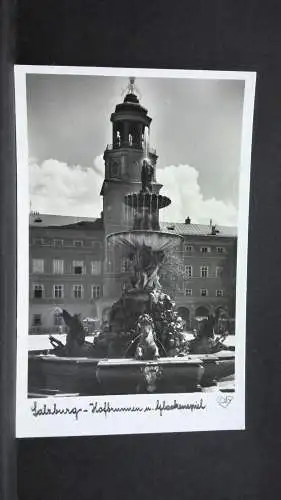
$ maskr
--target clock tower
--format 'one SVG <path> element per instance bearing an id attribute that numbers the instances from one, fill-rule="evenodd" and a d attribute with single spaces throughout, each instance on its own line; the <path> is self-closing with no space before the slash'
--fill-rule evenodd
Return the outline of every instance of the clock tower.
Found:
<path id="1" fill-rule="evenodd" d="M 111 115 L 112 131 L 112 144 L 107 145 L 103 156 L 105 164 L 105 176 L 101 191 L 103 198 L 103 217 L 105 238 L 110 234 L 132 228 L 133 213 L 129 213 L 128 208 L 124 202 L 124 196 L 132 192 L 138 192 L 141 188 L 141 175 L 142 163 L 145 157 L 154 168 L 152 187 L 153 191 L 158 193 L 162 186 L 156 182 L 156 172 L 157 152 L 149 147 L 149 132 L 152 119 L 148 115 L 148 111 L 140 103 L 135 85 L 135 78 L 130 78 L 123 102 L 116 105 L 115 110 Z M 104 299 L 111 298 L 115 300 L 120 296 L 122 289 L 122 284 L 126 278 L 126 271 L 122 263 L 122 258 L 117 251 L 106 248 L 104 276 Z"/>
<path id="2" fill-rule="evenodd" d="M 155 170 L 157 158 L 156 151 L 149 148 L 149 133 L 150 125 L 152 120 L 148 115 L 148 111 L 141 105 L 137 96 L 134 82 L 134 78 L 130 78 L 130 82 L 128 86 L 124 101 L 116 106 L 115 111 L 111 114 L 112 130 L 112 144 L 108 145 L 104 153 L 105 171 L 105 176 L 101 192 L 103 199 L 103 211 L 105 234 L 106 235 L 127 229 L 129 221 L 124 202 L 125 195 L 139 190 L 141 185 L 141 170 L 143 158 L 147 158 L 154 167 L 154 189 L 158 192 L 161 186 L 156 183 Z"/>

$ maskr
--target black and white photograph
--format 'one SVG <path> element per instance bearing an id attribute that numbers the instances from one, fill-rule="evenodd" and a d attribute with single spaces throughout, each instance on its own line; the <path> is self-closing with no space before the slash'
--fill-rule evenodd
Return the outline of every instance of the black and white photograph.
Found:
<path id="1" fill-rule="evenodd" d="M 28 437 L 174 432 L 245 429 L 245 376 L 247 251 L 251 150 L 256 73 L 207 71 L 15 66 L 16 90 L 18 202 L 17 436 Z"/>

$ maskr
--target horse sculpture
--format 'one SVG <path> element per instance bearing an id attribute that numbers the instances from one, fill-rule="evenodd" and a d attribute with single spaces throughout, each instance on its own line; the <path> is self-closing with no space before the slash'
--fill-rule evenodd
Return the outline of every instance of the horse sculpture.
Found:
<path id="1" fill-rule="evenodd" d="M 137 331 L 139 336 L 139 340 L 137 345 L 135 354 L 135 358 L 141 360 L 150 360 L 157 359 L 160 357 L 158 348 L 156 344 L 153 325 L 153 320 L 149 314 L 144 314 L 138 318 Z"/>
<path id="2" fill-rule="evenodd" d="M 54 348 L 56 354 L 60 356 L 68 356 L 72 357 L 89 355 L 93 354 L 93 344 L 85 341 L 86 333 L 80 318 L 80 315 L 76 314 L 72 315 L 66 310 L 62 310 L 62 314 L 63 319 L 69 330 L 67 334 L 66 341 L 65 345 L 54 337 L 52 336 L 49 337 L 50 341 Z"/>

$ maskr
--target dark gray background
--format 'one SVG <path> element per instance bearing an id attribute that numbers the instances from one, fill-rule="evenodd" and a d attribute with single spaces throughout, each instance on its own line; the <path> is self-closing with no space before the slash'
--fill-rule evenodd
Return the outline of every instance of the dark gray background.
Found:
<path id="1" fill-rule="evenodd" d="M 154 499 L 158 498 L 225 499 L 260 499 L 281 497 L 280 478 L 280 339 L 281 323 L 279 298 L 281 270 L 280 201 L 281 175 L 280 165 L 281 151 L 281 61 L 280 57 L 281 35 L 278 2 L 214 2 L 181 0 L 166 3 L 161 0 L 151 2 L 90 0 L 54 1 L 19 0 L 17 8 L 17 63 L 33 64 L 182 68 L 191 69 L 258 70 L 252 163 L 248 283 L 247 344 L 247 387 L 246 418 L 247 430 L 243 432 L 210 432 L 175 435 L 131 436 L 95 438 L 41 439 L 22 440 L 18 442 L 18 488 L 20 500 L 71 499 L 137 498 Z"/>

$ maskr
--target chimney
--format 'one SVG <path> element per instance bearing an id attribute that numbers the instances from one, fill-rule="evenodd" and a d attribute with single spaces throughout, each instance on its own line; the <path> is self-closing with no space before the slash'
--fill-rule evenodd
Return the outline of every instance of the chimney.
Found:
<path id="1" fill-rule="evenodd" d="M 212 225 L 211 228 L 211 235 L 215 235 L 219 233 L 220 232 L 217 228 L 216 225 Z"/>
<path id="2" fill-rule="evenodd" d="M 185 220 L 185 224 L 191 224 L 191 220 L 190 217 L 187 217 Z"/>

